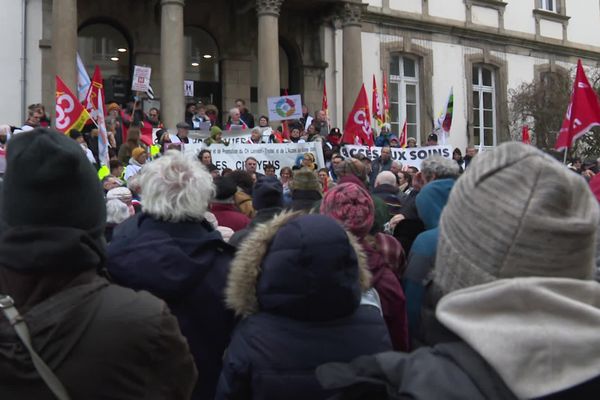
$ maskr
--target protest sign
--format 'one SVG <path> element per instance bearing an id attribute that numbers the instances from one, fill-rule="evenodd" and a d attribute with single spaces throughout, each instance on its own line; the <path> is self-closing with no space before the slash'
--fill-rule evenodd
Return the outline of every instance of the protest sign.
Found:
<path id="1" fill-rule="evenodd" d="M 267 101 L 269 113 L 269 119 L 272 121 L 278 121 L 298 119 L 302 118 L 302 103 L 300 95 L 291 95 L 293 96 L 269 97 Z"/>
<path id="2" fill-rule="evenodd" d="M 148 90 L 150 81 L 151 73 L 151 67 L 146 67 L 138 66 L 136 65 L 134 69 L 134 73 L 132 81 L 132 86 L 131 90 L 134 91 L 145 92 Z"/>
<path id="3" fill-rule="evenodd" d="M 392 153 L 391 156 L 392 160 L 400 162 L 404 166 L 413 166 L 420 169 L 421 162 L 432 155 L 439 155 L 445 158 L 452 159 L 452 150 L 451 146 L 430 146 L 428 147 L 404 148 L 391 148 Z M 381 154 L 381 147 L 371 147 L 356 145 L 346 145 L 341 148 L 340 153 L 344 158 L 355 157 L 360 154 L 362 154 L 372 160 L 377 159 Z"/>
<path id="4" fill-rule="evenodd" d="M 315 157 L 319 169 L 325 165 L 321 143 L 317 142 L 311 142 L 307 143 L 262 144 L 235 144 L 227 146 L 223 145 L 212 145 L 207 147 L 202 143 L 191 143 L 185 145 L 184 149 L 185 155 L 196 156 L 202 149 L 206 148 L 211 151 L 213 163 L 220 171 L 226 168 L 237 169 L 243 169 L 245 161 L 247 157 L 253 157 L 257 159 L 258 166 L 257 171 L 263 173 L 264 171 L 264 166 L 270 163 L 275 167 L 276 172 L 285 166 L 292 167 L 302 158 L 304 153 L 312 153 Z"/>
<path id="5" fill-rule="evenodd" d="M 190 80 L 185 80 L 184 83 L 184 96 L 187 97 L 193 97 L 194 95 L 194 81 Z"/>

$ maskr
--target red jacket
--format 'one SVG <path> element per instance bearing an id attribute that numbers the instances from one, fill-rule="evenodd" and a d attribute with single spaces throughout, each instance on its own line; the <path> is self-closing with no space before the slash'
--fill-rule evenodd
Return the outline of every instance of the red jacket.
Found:
<path id="1" fill-rule="evenodd" d="M 239 231 L 247 227 L 251 220 L 245 215 L 238 210 L 233 204 L 229 204 L 213 203 L 210 211 L 214 214 L 217 219 L 219 226 L 223 226 L 231 228 L 235 232 Z"/>

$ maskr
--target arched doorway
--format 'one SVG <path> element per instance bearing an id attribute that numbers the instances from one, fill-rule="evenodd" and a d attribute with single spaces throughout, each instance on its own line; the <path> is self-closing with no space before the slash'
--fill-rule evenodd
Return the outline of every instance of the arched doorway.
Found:
<path id="1" fill-rule="evenodd" d="M 87 23 L 80 28 L 78 34 L 78 52 L 91 79 L 96 65 L 100 66 L 104 81 L 106 102 L 115 101 L 123 104 L 130 98 L 130 79 L 132 46 L 130 41 L 123 32 L 111 23 L 98 21 Z"/>
<path id="2" fill-rule="evenodd" d="M 185 67 L 184 80 L 194 81 L 194 97 L 186 97 L 186 101 L 191 102 L 201 102 L 205 104 L 213 104 L 220 108 L 221 100 L 220 69 L 219 64 L 220 59 L 219 50 L 216 42 L 212 36 L 202 28 L 190 26 L 184 27 L 184 49 L 185 59 L 184 63 Z"/>

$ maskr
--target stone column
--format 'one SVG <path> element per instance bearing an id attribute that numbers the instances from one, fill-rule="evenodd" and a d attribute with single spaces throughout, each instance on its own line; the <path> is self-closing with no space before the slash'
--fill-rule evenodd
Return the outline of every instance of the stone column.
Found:
<path id="1" fill-rule="evenodd" d="M 267 104 L 267 97 L 279 96 L 280 92 L 279 48 L 278 19 L 283 0 L 256 0 L 256 6 L 258 18 L 258 50 L 257 54 L 258 68 L 258 115 L 268 115 Z"/>
<path id="2" fill-rule="evenodd" d="M 360 89 L 363 82 L 362 65 L 361 24 L 362 4 L 357 2 L 349 1 L 342 4 L 340 8 L 341 12 L 343 32 L 343 118 L 344 124 L 353 106 Z"/>
<path id="3" fill-rule="evenodd" d="M 177 123 L 184 120 L 185 107 L 184 100 L 184 39 L 183 29 L 184 23 L 183 16 L 183 12 L 185 0 L 161 0 L 161 52 L 160 56 L 161 90 L 160 94 L 161 106 L 161 114 L 163 122 L 166 128 L 170 129 L 174 129 Z"/>
<path id="4" fill-rule="evenodd" d="M 52 46 L 51 50 L 53 55 L 55 74 L 60 77 L 76 96 L 77 94 L 77 75 L 76 64 L 77 42 L 77 30 L 78 26 L 77 17 L 77 0 L 54 0 L 52 6 Z M 54 115 L 52 110 L 49 110 L 52 116 Z"/>

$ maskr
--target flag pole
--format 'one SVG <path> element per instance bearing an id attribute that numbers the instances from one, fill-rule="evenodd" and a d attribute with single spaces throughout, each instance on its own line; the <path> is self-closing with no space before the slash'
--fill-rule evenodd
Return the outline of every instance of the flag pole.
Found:
<path id="1" fill-rule="evenodd" d="M 564 155 L 564 159 L 563 163 L 566 165 L 567 164 L 567 160 L 568 148 L 565 148 Z"/>

